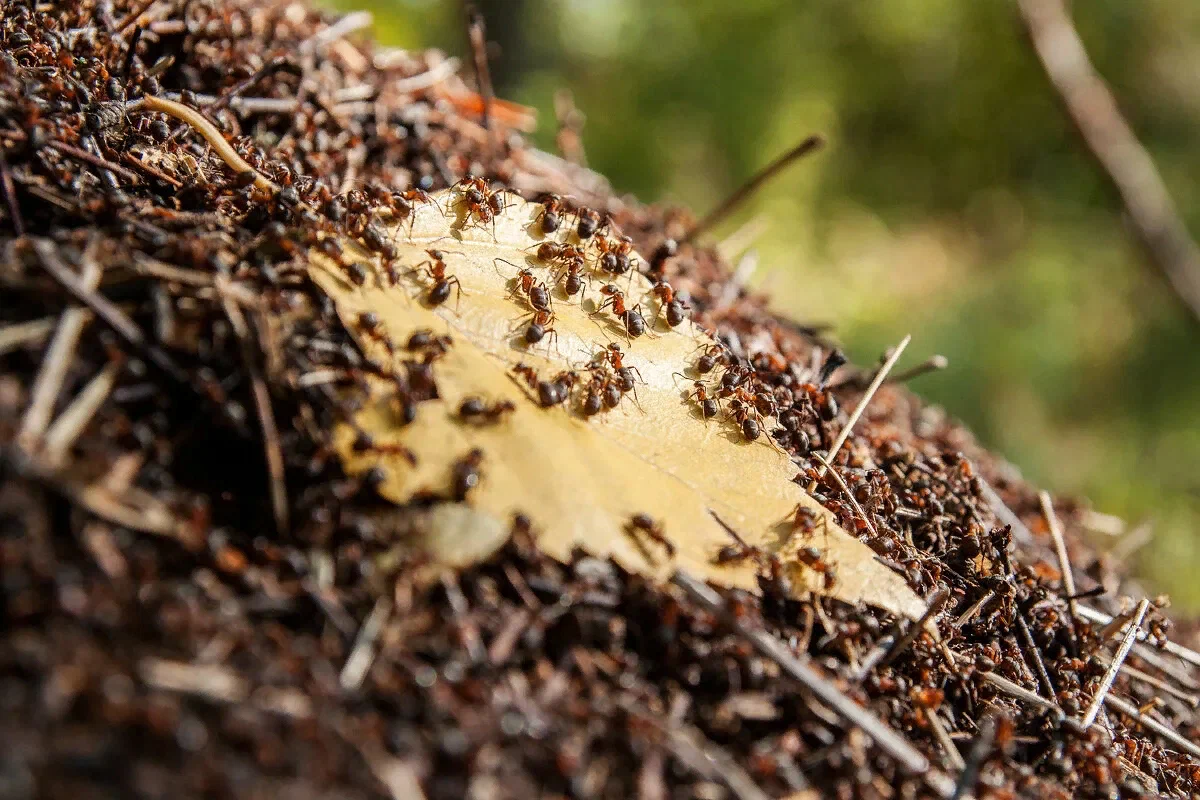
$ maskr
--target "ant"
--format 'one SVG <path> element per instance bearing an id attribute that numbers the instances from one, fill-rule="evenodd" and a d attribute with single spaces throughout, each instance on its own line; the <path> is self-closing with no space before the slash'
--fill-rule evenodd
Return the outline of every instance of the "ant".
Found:
<path id="1" fill-rule="evenodd" d="M 424 267 L 424 272 L 434 282 L 427 292 L 427 302 L 434 306 L 440 305 L 448 299 L 452 286 L 457 290 L 456 307 L 456 313 L 463 293 L 459 279 L 455 276 L 447 274 L 447 266 L 444 260 L 444 252 L 428 248 L 426 252 L 431 258 L 418 264 L 413 271 L 417 271 Z"/>
<path id="2" fill-rule="evenodd" d="M 532 345 L 539 343 L 549 333 L 556 349 L 558 333 L 553 326 L 555 318 L 553 311 L 535 310 L 530 323 L 525 330 L 524 339 L 527 344 Z"/>
<path id="3" fill-rule="evenodd" d="M 529 387 L 537 392 L 538 403 L 541 407 L 546 408 L 562 404 L 567 398 L 576 380 L 575 373 L 568 371 L 560 373 L 551 381 L 540 380 L 536 370 L 532 367 L 521 362 L 513 367 L 512 372 L 524 380 Z"/>
<path id="4" fill-rule="evenodd" d="M 544 235 L 548 235 L 557 231 L 560 225 L 561 215 L 566 209 L 561 198 L 551 195 L 543 202 L 543 208 L 537 219 L 541 224 L 541 230 Z"/>
<path id="5" fill-rule="evenodd" d="M 667 323 L 672 329 L 682 323 L 686 317 L 687 307 L 682 300 L 677 297 L 673 287 L 665 281 L 661 281 L 652 287 L 651 292 L 661 302 L 652 327 L 656 325 L 661 315 L 665 312 Z"/>
<path id="6" fill-rule="evenodd" d="M 437 356 L 444 355 L 453 343 L 453 338 L 448 335 L 435 335 L 431 329 L 425 328 L 416 331 L 411 335 L 406 345 L 407 349 L 414 351 L 430 349 L 436 352 Z"/>
<path id="7" fill-rule="evenodd" d="M 563 270 L 553 277 L 556 283 L 560 277 L 565 276 L 563 284 L 563 290 L 566 296 L 570 297 L 580 292 L 583 288 L 583 281 L 581 275 L 582 270 L 584 269 L 585 263 L 582 258 L 568 260 Z"/>
<path id="8" fill-rule="evenodd" d="M 477 397 L 468 397 L 460 404 L 459 415 L 465 422 L 477 424 L 492 424 L 498 422 L 505 416 L 516 411 L 516 405 L 511 400 L 502 400 L 489 404 Z"/>
<path id="9" fill-rule="evenodd" d="M 662 525 L 658 523 L 645 513 L 637 513 L 630 517 L 625 528 L 627 534 L 636 539 L 639 534 L 645 536 L 663 547 L 670 559 L 676 555 L 676 547 L 665 535 Z"/>
<path id="10" fill-rule="evenodd" d="M 764 594 L 783 599 L 790 596 L 792 588 L 783 563 L 777 554 L 768 552 L 761 548 L 750 544 L 714 512 L 709 510 L 714 519 L 734 540 L 734 544 L 722 547 L 712 559 L 712 563 L 719 565 L 727 565 L 741 562 L 747 559 L 753 559 L 760 570 L 759 580 L 764 590 Z"/>
<path id="11" fill-rule="evenodd" d="M 624 356 L 619 346 L 615 343 L 610 343 L 607 348 L 598 354 L 588 366 L 594 370 L 602 368 L 606 365 L 610 366 L 614 373 L 616 385 L 621 389 L 621 393 L 634 392 L 636 402 L 640 405 L 637 397 L 634 377 L 635 373 L 639 382 L 646 383 L 637 367 L 627 366 L 623 362 Z"/>
<path id="12" fill-rule="evenodd" d="M 371 452 L 383 455 L 398 455 L 404 458 L 414 467 L 417 463 L 416 456 L 411 450 L 398 442 L 388 443 L 380 443 L 365 431 L 359 430 L 352 445 L 353 450 L 358 453 Z"/>
<path id="13" fill-rule="evenodd" d="M 539 243 L 536 249 L 535 255 L 538 260 L 544 262 L 557 262 L 565 264 L 576 259 L 582 260 L 585 254 L 582 249 L 574 245 L 560 243 L 551 241 Z"/>
<path id="14" fill-rule="evenodd" d="M 409 236 L 411 240 L 413 227 L 415 223 L 415 209 L 418 204 L 431 204 L 441 209 L 428 192 L 418 188 L 413 188 L 401 192 L 385 193 L 382 196 L 383 203 L 398 220 L 408 219 L 410 226 Z"/>
<path id="15" fill-rule="evenodd" d="M 391 341 L 384 331 L 381 329 L 382 325 L 379 316 L 374 312 L 368 311 L 366 312 L 361 312 L 358 317 L 358 324 L 363 333 L 376 342 L 380 344 L 386 349 L 389 354 L 394 354 L 394 347 Z"/>
<path id="16" fill-rule="evenodd" d="M 614 240 L 604 236 L 598 236 L 595 242 L 596 247 L 602 254 L 599 260 L 599 264 L 602 270 L 613 274 L 620 275 L 630 271 L 631 265 L 630 254 L 632 250 L 632 239 L 626 235 Z"/>
<path id="17" fill-rule="evenodd" d="M 576 232 L 579 239 L 584 240 L 591 238 L 597 231 L 600 225 L 601 217 L 600 213 L 594 210 L 586 208 L 580 208 L 577 213 L 578 222 Z"/>
<path id="18" fill-rule="evenodd" d="M 728 364 L 728 351 L 724 346 L 718 343 L 714 343 L 706 347 L 704 352 L 697 361 L 695 368 L 698 373 L 703 374 L 709 373 L 718 363 L 723 364 Z"/>
<path id="19" fill-rule="evenodd" d="M 593 316 L 600 314 L 604 309 L 610 307 L 622 324 L 629 337 L 636 338 L 642 335 L 646 330 L 645 321 L 639 304 L 630 309 L 626 306 L 623 292 L 613 284 L 607 284 L 599 291 L 607 298 L 592 312 Z"/>
<path id="20" fill-rule="evenodd" d="M 693 391 L 688 395 L 689 399 L 695 399 L 700 406 L 701 413 L 706 421 L 716 416 L 720 410 L 720 406 L 719 399 L 710 395 L 707 387 L 703 381 L 697 380 L 693 382 Z M 680 373 L 672 373 L 676 375 L 687 378 Z"/>
<path id="21" fill-rule="evenodd" d="M 836 582 L 836 569 L 825 561 L 817 547 L 807 546 L 800 549 L 797 553 L 797 560 L 814 571 L 822 575 L 823 585 L 826 590 L 832 589 Z"/>
<path id="22" fill-rule="evenodd" d="M 479 448 L 473 448 L 466 456 L 454 463 L 452 470 L 452 492 L 454 500 L 461 502 L 465 500 L 468 493 L 479 484 L 481 477 L 480 466 L 483 459 L 483 451 Z"/>
<path id="23" fill-rule="evenodd" d="M 466 177 L 459 181 L 454 187 L 459 193 L 469 212 L 475 219 L 478 224 L 493 223 L 493 238 L 496 217 L 503 213 L 506 207 L 502 195 L 502 190 L 491 190 L 484 179 L 476 177 Z"/>

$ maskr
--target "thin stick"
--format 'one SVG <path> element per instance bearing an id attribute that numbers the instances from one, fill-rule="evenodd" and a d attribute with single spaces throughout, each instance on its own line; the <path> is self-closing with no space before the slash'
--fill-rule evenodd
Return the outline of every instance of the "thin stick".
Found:
<path id="1" fill-rule="evenodd" d="M 1133 680 L 1140 681 L 1161 691 L 1166 694 L 1182 701 L 1194 710 L 1200 708 L 1200 697 L 1183 691 L 1167 682 L 1126 663 L 1120 666 L 1121 673 Z M 1105 665 L 1112 664 L 1109 660 Z"/>
<path id="2" fill-rule="evenodd" d="M 17 439 L 28 452 L 33 452 L 37 449 L 35 443 L 43 434 L 53 415 L 55 404 L 83 329 L 91 315 L 85 307 L 73 306 L 63 312 L 54 336 L 45 354 L 31 390 L 29 406 L 23 418 Z M 83 259 L 83 269 L 78 278 L 79 286 L 86 291 L 94 291 L 99 282 L 102 270 L 94 256 L 95 238 L 89 244 Z"/>
<path id="3" fill-rule="evenodd" d="M 344 691 L 355 691 L 360 688 L 375 658 L 376 652 L 375 644 L 392 611 L 391 601 L 386 597 L 380 597 L 363 624 L 356 638 L 354 645 L 339 677 L 339 683 Z"/>
<path id="4" fill-rule="evenodd" d="M 137 174 L 126 168 L 107 160 L 102 157 L 57 140 L 53 140 L 47 143 L 48 147 L 68 156 L 79 160 L 103 170 L 106 170 L 122 177 L 135 184 L 141 183 L 141 179 Z"/>
<path id="5" fill-rule="evenodd" d="M 32 344 L 44 339 L 55 329 L 55 318 L 43 318 L 0 327 L 0 356 L 28 344 Z"/>
<path id="6" fill-rule="evenodd" d="M 680 570 L 675 573 L 672 581 L 684 590 L 695 602 L 726 620 L 737 632 L 744 636 L 765 656 L 775 661 L 785 673 L 802 685 L 819 700 L 851 724 L 861 729 L 909 774 L 925 774 L 930 768 L 929 760 L 899 734 L 889 727 L 877 717 L 837 689 L 835 685 L 815 672 L 811 667 L 794 656 L 787 646 L 766 631 L 752 629 L 730 612 L 718 594 L 705 584 Z"/>
<path id="7" fill-rule="evenodd" d="M 340 18 L 332 25 L 318 31 L 298 45 L 297 51 L 302 54 L 307 55 L 314 53 L 335 41 L 344 37 L 360 29 L 373 25 L 373 15 L 367 11 L 357 11 L 345 15 Z"/>
<path id="8" fill-rule="evenodd" d="M 1155 733 L 1181 751 L 1187 753 L 1195 758 L 1200 758 L 1200 746 L 1184 737 L 1177 732 L 1162 723 L 1143 713 L 1134 705 L 1116 696 L 1110 694 L 1105 697 L 1105 704 L 1115 711 L 1128 717 Z"/>
<path id="9" fill-rule="evenodd" d="M 833 469 L 827 460 L 815 451 L 811 454 L 820 461 L 824 468 L 828 470 L 849 501 L 853 509 L 864 521 L 872 535 L 877 535 L 877 531 L 874 525 L 857 500 L 855 496 L 836 469 Z"/>
<path id="10" fill-rule="evenodd" d="M 44 436 L 42 447 L 42 456 L 50 465 L 58 465 L 63 461 L 67 453 L 111 393 L 123 364 L 113 362 L 109 364 L 91 380 L 54 422 Z"/>
<path id="11" fill-rule="evenodd" d="M 14 232 L 18 238 L 25 236 L 23 221 L 21 216 L 10 169 L 3 148 L 0 148 L 0 188 L 3 192 Z"/>
<path id="12" fill-rule="evenodd" d="M 114 34 L 120 35 L 131 25 L 139 19 L 157 0 L 144 0 L 117 24 Z"/>
<path id="13" fill-rule="evenodd" d="M 1024 618 L 1024 614 L 1018 610 L 1016 616 L 1019 632 L 1024 645 L 1024 651 L 1029 654 L 1035 668 L 1035 673 L 1043 690 L 1047 696 L 1053 698 L 1055 694 L 1055 688 L 1044 663 L 1041 653 Z"/>
<path id="14" fill-rule="evenodd" d="M 1082 725 L 1086 728 L 1091 726 L 1100 710 L 1105 696 L 1109 691 L 1121 666 L 1128 654 L 1135 640 L 1150 603 L 1148 599 L 1143 598 L 1139 604 L 1136 614 L 1129 628 L 1104 676 L 1100 687 L 1092 701 L 1083 719 Z"/>
<path id="15" fill-rule="evenodd" d="M 984 680 L 1004 692 L 1014 697 L 1025 701 L 1030 704 L 1051 712 L 1059 719 L 1066 719 L 1065 714 L 1059 705 L 993 672 L 986 672 L 981 674 Z"/>
<path id="16" fill-rule="evenodd" d="M 251 172 L 255 177 L 254 184 L 262 190 L 277 193 L 281 190 L 275 183 L 257 171 L 247 162 L 241 158 L 216 127 L 199 112 L 183 104 L 159 96 L 147 95 L 126 106 L 127 113 L 133 113 L 145 111 L 165 113 L 191 125 L 203 136 L 227 165 L 236 172 Z"/>
<path id="17" fill-rule="evenodd" d="M 1030 545 L 1036 541 L 1031 531 L 1007 505 L 991 485 L 979 474 L 978 470 L 974 470 L 982 489 L 984 498 L 991 507 L 994 514 L 1002 523 L 1011 527 L 1014 537 L 1019 544 Z"/>
<path id="18" fill-rule="evenodd" d="M 391 91 L 398 93 L 414 93 L 431 88 L 442 82 L 456 73 L 461 65 L 458 58 L 447 58 L 425 71 L 404 79 L 396 81 L 388 87 Z"/>
<path id="19" fill-rule="evenodd" d="M 1043 68 L 1091 155 L 1120 195 L 1130 222 L 1151 260 L 1195 319 L 1200 320 L 1200 250 L 1188 232 L 1152 159 L 1121 114 L 1113 95 L 1095 70 L 1062 0 L 1018 0 L 1017 6 Z"/>
<path id="20" fill-rule="evenodd" d="M 955 623 L 956 628 L 964 625 L 976 616 L 988 602 L 995 597 L 995 591 L 990 589 L 959 616 Z"/>
<path id="21" fill-rule="evenodd" d="M 1194 666 L 1200 666 L 1200 653 L 1168 640 L 1161 644 L 1161 649 L 1186 661 Z M 1090 621 L 1102 624 L 1112 623 L 1113 618 L 1105 613 L 1087 606 L 1080 604 L 1078 609 L 1081 617 Z M 1148 634 L 1143 631 L 1138 631 L 1138 641 L 1146 640 Z"/>
<path id="22" fill-rule="evenodd" d="M 485 21 L 482 14 L 475 7 L 468 7 L 467 29 L 469 41 L 472 51 L 477 82 L 482 100 L 482 127 L 490 132 L 490 125 L 492 106 L 494 96 L 488 63 Z"/>
<path id="23" fill-rule="evenodd" d="M 906 370 L 897 373 L 888 378 L 886 384 L 898 384 L 906 382 L 929 373 L 946 369 L 949 365 L 948 359 L 944 356 L 935 354 L 929 357 L 925 361 Z M 831 389 L 850 388 L 861 388 L 867 385 L 866 372 L 852 376 L 838 382 L 830 384 L 827 388 Z"/>
<path id="24" fill-rule="evenodd" d="M 908 630 L 893 644 L 879 661 L 878 667 L 881 668 L 889 664 L 909 647 L 918 635 L 925 629 L 928 622 L 939 612 L 950 595 L 950 589 L 943 587 L 935 592 L 928 601 L 926 609 L 919 620 L 909 626 Z"/>
<path id="25" fill-rule="evenodd" d="M 938 715 L 934 709 L 925 710 L 925 717 L 935 738 L 954 771 L 961 772 L 966 766 L 964 761 L 953 741 L 948 734 Z"/>
<path id="26" fill-rule="evenodd" d="M 222 304 L 241 345 L 243 359 L 251 378 L 251 388 L 262 431 L 263 443 L 271 486 L 271 501 L 277 532 L 286 534 L 289 524 L 289 515 L 284 471 L 285 467 L 279 436 L 266 380 L 251 343 L 251 333 L 240 307 L 228 297 L 223 295 Z"/>
<path id="27" fill-rule="evenodd" d="M 972 791 L 977 783 L 979 772 L 994 744 L 997 730 L 996 722 L 993 716 L 989 715 L 982 722 L 979 727 L 979 733 L 973 744 L 961 771 L 951 800 L 960 800 Z"/>
<path id="28" fill-rule="evenodd" d="M 1048 492 L 1042 490 L 1039 494 L 1039 501 L 1053 540 L 1065 590 L 1068 598 L 1072 598 L 1077 594 L 1077 590 L 1066 546 L 1061 524 L 1054 510 L 1052 500 Z M 1078 616 L 1077 603 L 1075 599 L 1068 599 L 1068 604 L 1072 618 Z"/>
<path id="29" fill-rule="evenodd" d="M 49 240 L 39 239 L 34 242 L 34 248 L 38 253 L 44 268 L 77 300 L 87 307 L 99 318 L 136 349 L 146 354 L 148 359 L 181 385 L 191 386 L 188 376 L 163 350 L 149 341 L 141 330 L 113 303 L 87 286 L 80 277 L 75 275 L 58 254 L 56 246 Z"/>
<path id="30" fill-rule="evenodd" d="M 748 198 L 766 182 L 780 173 L 795 161 L 819 149 L 825 143 L 821 136 L 810 136 L 780 156 L 757 173 L 696 224 L 679 243 L 690 243 L 700 235 L 718 224 L 737 209 Z"/>
<path id="31" fill-rule="evenodd" d="M 846 424 L 838 435 L 825 458 L 832 463 L 869 403 L 910 342 L 912 336 L 907 334 L 895 348 L 876 374 L 874 379 L 851 414 Z M 812 480 L 807 490 L 811 493 L 816 488 L 816 480 Z M 824 476 L 827 466 L 823 465 L 818 472 L 818 478 Z"/>

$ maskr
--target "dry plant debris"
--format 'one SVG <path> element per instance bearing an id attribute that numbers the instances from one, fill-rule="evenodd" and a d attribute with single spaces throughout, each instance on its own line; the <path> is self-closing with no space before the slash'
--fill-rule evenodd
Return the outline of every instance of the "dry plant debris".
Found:
<path id="1" fill-rule="evenodd" d="M 0 790 L 16 797 L 375 797 L 476 798 L 1085 797 L 1194 796 L 1200 786 L 1197 655 L 1119 569 L 1080 538 L 1086 508 L 1060 498 L 1048 508 L 1063 537 L 1057 548 L 1035 490 L 945 416 L 889 380 L 835 449 L 876 370 L 843 365 L 820 332 L 778 317 L 730 271 L 716 250 L 691 239 L 692 215 L 617 198 L 596 174 L 529 147 L 517 134 L 534 120 L 525 109 L 474 93 L 442 54 L 380 50 L 367 41 L 368 14 L 329 17 L 292 0 L 5 3 L 0 28 L 0 735 Z M 456 338 L 433 372 L 448 394 L 468 385 L 441 373 L 455 351 L 489 352 L 452 326 L 460 276 L 463 318 L 486 294 L 452 254 L 442 277 L 405 254 L 386 226 L 471 175 L 459 188 L 472 216 L 498 213 L 486 200 L 503 187 L 544 205 L 561 226 L 627 234 L 645 280 L 667 284 L 698 326 L 715 332 L 721 358 L 775 398 L 753 446 L 726 441 L 738 467 L 775 454 L 768 436 L 793 459 L 811 498 L 930 605 L 925 624 L 823 594 L 788 598 L 764 568 L 760 593 L 708 586 L 683 569 L 667 584 L 632 570 L 632 555 L 546 554 L 535 538 L 560 534 L 549 521 L 527 529 L 474 503 L 495 471 L 486 454 L 460 471 L 466 503 L 447 503 L 444 491 L 397 505 L 397 473 L 344 470 L 339 435 L 365 413 L 380 383 L 397 377 L 311 274 L 310 252 L 370 251 L 392 261 L 418 312 Z M 428 581 L 418 546 L 433 530 L 473 536 L 482 523 L 509 537 L 491 556 Z M 514 415 L 612 429 L 635 413 L 632 396 L 583 423 L 567 408 L 533 409 L 506 378 Z M 634 526 L 639 534 L 681 534 L 666 513 Z M 563 352 L 575 334 L 565 301 L 553 301 Z M 417 383 L 417 420 L 444 405 Z M 605 332 L 637 361 L 645 338 Z M 732 437 L 726 403 L 707 431 Z M 465 409 L 484 431 L 496 407 Z M 488 223 L 466 227 L 489 241 Z"/>
<path id="2" fill-rule="evenodd" d="M 628 570 L 666 579 L 677 569 L 733 587 L 757 590 L 756 548 L 782 563 L 772 565 L 783 595 L 800 597 L 812 590 L 851 603 L 866 602 L 916 620 L 925 607 L 899 575 L 876 560 L 874 551 L 842 529 L 834 517 L 792 481 L 797 468 L 766 431 L 775 427 L 775 394 L 750 388 L 749 374 L 729 362 L 702 374 L 696 365 L 707 354 L 727 355 L 724 347 L 686 318 L 668 317 L 667 304 L 645 276 L 629 268 L 605 273 L 602 255 L 620 246 L 617 237 L 600 231 L 583 240 L 567 225 L 548 238 L 541 231 L 546 207 L 509 196 L 502 211 L 484 225 L 474 218 L 458 188 L 434 195 L 384 231 L 393 247 L 386 260 L 351 241 L 340 241 L 336 258 L 314 247 L 312 277 L 333 298 L 343 324 L 354 333 L 360 347 L 391 378 L 374 381 L 370 403 L 337 431 L 335 442 L 351 476 L 382 469 L 378 492 L 400 505 L 418 498 L 465 499 L 490 521 L 448 537 L 433 529 L 429 546 L 444 563 L 469 564 L 491 555 L 508 538 L 508 521 L 521 514 L 536 531 L 540 549 L 566 561 L 576 548 L 615 560 Z M 730 407 L 706 418 L 703 397 Z M 439 286 L 454 280 L 451 296 L 432 304 Z M 420 403 L 422 380 L 436 387 L 436 397 Z M 795 555 L 799 549 L 819 551 L 807 564 Z M 572 275 L 582 276 L 574 294 L 565 293 Z M 752 546 L 742 553 L 737 538 Z"/>

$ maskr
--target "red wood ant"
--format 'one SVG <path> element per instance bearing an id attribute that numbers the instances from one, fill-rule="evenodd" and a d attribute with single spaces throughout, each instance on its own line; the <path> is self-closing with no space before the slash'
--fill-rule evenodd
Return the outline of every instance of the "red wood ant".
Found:
<path id="1" fill-rule="evenodd" d="M 771 595 L 781 599 L 791 596 L 792 587 L 784 566 L 777 554 L 768 552 L 759 547 L 750 544 L 714 512 L 710 510 L 711 517 L 734 539 L 734 544 L 722 547 L 713 558 L 713 564 L 726 565 L 743 561 L 749 558 L 753 559 L 760 570 L 759 579 L 764 591 L 764 595 Z"/>
<path id="2" fill-rule="evenodd" d="M 504 190 L 491 190 L 484 179 L 476 177 L 466 177 L 461 180 L 453 187 L 459 194 L 463 202 L 478 224 L 494 223 L 496 217 L 503 213 L 506 206 L 502 195 Z"/>
<path id="3" fill-rule="evenodd" d="M 632 239 L 627 236 L 622 236 L 615 240 L 604 236 L 598 236 L 595 241 L 595 245 L 601 253 L 599 264 L 601 270 L 617 275 L 621 275 L 629 272 L 631 265 Z"/>
<path id="4" fill-rule="evenodd" d="M 434 359 L 445 354 L 453 343 L 453 338 L 448 335 L 435 335 L 431 329 L 424 328 L 416 331 L 411 335 L 406 345 L 407 349 L 414 351 L 427 350 L 427 361 L 430 352 L 435 353 Z"/>
<path id="5" fill-rule="evenodd" d="M 797 559 L 807 567 L 822 575 L 822 582 L 825 589 L 830 590 L 836 583 L 836 569 L 825 561 L 817 547 L 807 546 L 800 549 L 797 553 Z"/>
<path id="6" fill-rule="evenodd" d="M 523 379 L 530 388 L 537 392 L 538 403 L 541 407 L 546 408 L 562 404 L 568 397 L 577 377 L 574 372 L 566 371 L 560 373 L 551 381 L 540 380 L 535 369 L 523 363 L 519 363 L 513 367 L 513 373 Z"/>
<path id="7" fill-rule="evenodd" d="M 394 354 L 394 347 L 392 342 L 383 330 L 381 330 L 381 320 L 376 312 L 368 311 L 359 313 L 358 320 L 358 324 L 362 332 L 371 339 L 380 344 L 386 349 L 389 354 Z"/>
<path id="8" fill-rule="evenodd" d="M 425 251 L 431 258 L 418 264 L 413 271 L 423 270 L 433 283 L 427 293 L 427 302 L 434 306 L 440 305 L 448 299 L 452 287 L 457 290 L 456 307 L 457 312 L 463 291 L 459 279 L 455 276 L 447 274 L 447 266 L 444 260 L 444 252 L 437 250 L 429 249 Z"/>
<path id="9" fill-rule="evenodd" d="M 452 468 L 452 495 L 455 500 L 461 502 L 465 500 L 468 493 L 479 484 L 482 476 L 480 469 L 484 454 L 480 448 L 474 448 L 463 458 L 455 462 Z"/>
<path id="10" fill-rule="evenodd" d="M 728 363 L 728 351 L 722 344 L 715 343 L 707 346 L 695 365 L 696 371 L 701 374 L 706 374 L 711 371 L 718 363 L 723 364 Z"/>
<path id="11" fill-rule="evenodd" d="M 645 321 L 639 304 L 630 309 L 626 306 L 623 292 L 613 284 L 607 284 L 599 290 L 606 299 L 592 312 L 593 316 L 600 314 L 604 309 L 611 307 L 613 312 L 621 322 L 628 336 L 634 338 L 641 336 L 646 330 Z"/>
<path id="12" fill-rule="evenodd" d="M 356 452 L 360 453 L 371 452 L 383 455 L 399 455 L 415 467 L 417 463 L 416 455 L 408 448 L 399 442 L 380 443 L 369 434 L 359 429 L 351 448 Z"/>
<path id="13" fill-rule="evenodd" d="M 542 234 L 549 235 L 557 231 L 560 225 L 562 214 L 565 210 L 565 206 L 561 198 L 551 195 L 543 201 L 543 208 L 536 221 L 540 221 Z"/>
<path id="14" fill-rule="evenodd" d="M 636 540 L 639 535 L 645 536 L 663 547 L 669 557 L 674 557 L 677 551 L 675 545 L 666 537 L 662 526 L 645 513 L 637 513 L 630 517 L 626 525 L 626 533 Z"/>
<path id="15" fill-rule="evenodd" d="M 597 231 L 600 225 L 601 217 L 600 213 L 594 210 L 586 208 L 580 208 L 577 213 L 578 224 L 576 232 L 579 239 L 584 240 L 591 238 Z"/>
<path id="16" fill-rule="evenodd" d="M 688 394 L 689 399 L 695 399 L 700 406 L 701 413 L 706 421 L 716 416 L 720 410 L 720 403 L 718 398 L 711 396 L 705 383 L 696 379 L 693 383 L 693 390 Z M 687 378 L 681 373 L 673 373 L 677 376 Z"/>
<path id="17" fill-rule="evenodd" d="M 501 400 L 489 404 L 479 397 L 467 397 L 461 404 L 459 410 L 459 416 L 465 422 L 476 424 L 492 424 L 498 422 L 505 416 L 516 411 L 516 405 L 511 400 Z"/>
<path id="18" fill-rule="evenodd" d="M 652 327 L 657 324 L 659 318 L 665 313 L 668 325 L 673 328 L 681 324 L 686 317 L 687 306 L 677 297 L 675 292 L 669 283 L 662 281 L 653 286 L 651 292 L 661 302 Z"/>
<path id="19" fill-rule="evenodd" d="M 558 335 L 553 325 L 555 317 L 552 311 L 534 310 L 532 320 L 526 328 L 524 335 L 525 342 L 530 345 L 536 344 L 549 335 L 556 348 Z"/>
<path id="20" fill-rule="evenodd" d="M 624 365 L 624 356 L 619 346 L 615 343 L 610 343 L 605 350 L 598 354 L 589 365 L 591 369 L 596 370 L 607 365 L 612 368 L 616 384 L 620 389 L 622 393 L 633 391 L 637 402 L 634 374 L 639 382 L 646 383 L 640 372 L 636 367 Z"/>
<path id="21" fill-rule="evenodd" d="M 580 292 L 583 288 L 583 280 L 581 274 L 586 264 L 582 258 L 568 260 L 563 268 L 554 278 L 556 283 L 560 277 L 565 276 L 563 287 L 564 293 L 568 298 Z"/>
<path id="22" fill-rule="evenodd" d="M 556 262 L 564 264 L 576 259 L 584 259 L 584 251 L 575 245 L 546 241 L 537 245 L 535 255 L 538 260 L 544 262 Z"/>
<path id="23" fill-rule="evenodd" d="M 394 192 L 386 196 L 385 204 L 397 220 L 409 219 L 410 227 L 409 235 L 411 239 L 416 216 L 414 212 L 417 204 L 431 204 L 440 209 L 444 216 L 445 212 L 426 191 L 418 188 L 413 188 L 400 192 Z"/>

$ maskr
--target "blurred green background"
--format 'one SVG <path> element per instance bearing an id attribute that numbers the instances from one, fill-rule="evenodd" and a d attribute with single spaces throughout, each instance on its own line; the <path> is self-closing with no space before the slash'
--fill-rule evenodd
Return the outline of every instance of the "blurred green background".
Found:
<path id="1" fill-rule="evenodd" d="M 716 233 L 725 235 L 759 214 L 771 226 L 755 243 L 761 259 L 754 281 L 771 289 L 778 307 L 805 321 L 833 321 L 853 358 L 868 363 L 907 332 L 915 336 L 903 365 L 937 352 L 950 358 L 950 369 L 914 382 L 915 389 L 970 425 L 983 442 L 1007 456 L 1033 480 L 1057 492 L 1088 496 L 1096 509 L 1122 517 L 1130 528 L 1151 520 L 1154 537 L 1132 556 L 1148 587 L 1171 593 L 1177 608 L 1200 611 L 1200 424 L 1200 330 L 1148 266 L 1122 223 L 1119 201 L 1086 155 L 1039 68 L 1012 1 L 902 0 L 866 3 L 679 0 L 527 0 L 477 3 L 487 19 L 497 94 L 539 108 L 542 125 L 534 140 L 553 150 L 555 90 L 569 87 L 586 119 L 583 135 L 589 165 L 643 200 L 685 204 L 702 214 L 766 162 L 810 133 L 823 133 L 830 144 L 780 177 Z M 1191 229 L 1200 234 L 1200 4 L 1183 0 L 1096 0 L 1073 4 L 1080 33 L 1128 119 L 1152 154 Z M 342 7 L 370 8 L 384 43 L 414 48 L 432 46 L 460 55 L 467 53 L 462 3 L 406 0 L 342 0 Z M 1119 546 L 1119 537 L 1094 535 L 1100 547 Z"/>

